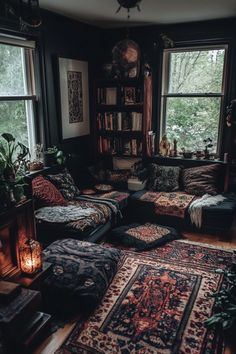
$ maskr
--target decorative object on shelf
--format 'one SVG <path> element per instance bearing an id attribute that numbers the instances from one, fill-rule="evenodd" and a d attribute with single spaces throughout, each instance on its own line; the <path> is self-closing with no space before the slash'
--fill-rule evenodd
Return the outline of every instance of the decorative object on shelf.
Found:
<path id="1" fill-rule="evenodd" d="M 211 138 L 207 138 L 203 140 L 204 144 L 205 144 L 204 155 L 204 159 L 208 159 L 210 158 L 210 154 L 209 149 L 211 149 L 213 147 L 212 140 Z"/>
<path id="2" fill-rule="evenodd" d="M 47 148 L 44 152 L 44 162 L 45 166 L 50 167 L 54 165 L 62 165 L 65 163 L 66 159 L 65 155 L 64 155 L 63 151 L 60 150 L 55 146 Z"/>
<path id="3" fill-rule="evenodd" d="M 29 172 L 30 171 L 35 171 L 40 170 L 44 168 L 43 151 L 43 144 L 36 144 L 35 148 L 34 149 L 34 160 L 30 161 L 28 165 Z"/>
<path id="4" fill-rule="evenodd" d="M 166 135 L 163 135 L 163 136 L 160 142 L 159 147 L 159 151 L 160 155 L 165 157 L 170 155 L 170 142 L 168 140 Z"/>
<path id="5" fill-rule="evenodd" d="M 184 148 L 182 148 L 183 153 L 183 157 L 187 159 L 191 159 L 193 155 L 193 152 L 191 151 L 189 151 Z"/>
<path id="6" fill-rule="evenodd" d="M 130 10 L 131 8 L 135 8 L 136 7 L 138 11 L 142 11 L 140 9 L 139 3 L 143 0 L 117 0 L 119 4 L 119 7 L 117 11 L 115 12 L 118 13 L 121 9 L 122 7 L 126 9 L 127 9 L 128 13 L 127 17 L 129 20 L 130 16 Z"/>
<path id="7" fill-rule="evenodd" d="M 42 251 L 41 246 L 39 242 L 30 238 L 30 239 L 26 240 L 24 244 L 22 244 L 19 248 L 19 256 L 20 268 L 23 273 L 27 275 L 33 275 L 40 271 L 42 268 Z"/>
<path id="8" fill-rule="evenodd" d="M 178 141 L 175 139 L 174 138 L 173 145 L 173 156 L 176 157 L 177 157 L 178 153 L 177 149 L 177 145 Z"/>
<path id="9" fill-rule="evenodd" d="M 95 190 L 100 193 L 104 193 L 109 192 L 113 190 L 113 186 L 108 184 L 98 184 L 94 186 Z"/>
<path id="10" fill-rule="evenodd" d="M 73 138 L 90 134 L 89 111 L 89 97 L 88 74 L 88 62 L 59 57 L 58 61 L 60 88 L 61 114 L 61 120 L 62 140 Z"/>
<path id="11" fill-rule="evenodd" d="M 116 78 L 134 78 L 138 77 L 139 73 L 140 65 L 140 49 L 137 43 L 132 40 L 128 39 L 124 39 L 116 44 L 112 50 L 113 60 L 113 71 Z"/>

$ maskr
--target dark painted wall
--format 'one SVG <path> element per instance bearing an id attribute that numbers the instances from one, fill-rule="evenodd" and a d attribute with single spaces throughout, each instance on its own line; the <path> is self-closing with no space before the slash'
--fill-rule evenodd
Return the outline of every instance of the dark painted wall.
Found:
<path id="1" fill-rule="evenodd" d="M 61 141 L 60 124 L 60 112 L 59 89 L 57 58 L 59 56 L 88 61 L 89 69 L 90 102 L 92 102 L 93 84 L 93 78 L 99 58 L 99 49 L 102 31 L 94 27 L 74 21 L 68 19 L 64 17 L 47 12 L 43 12 L 43 16 L 42 39 L 45 64 L 45 81 L 47 101 L 46 140 L 49 145 L 59 145 L 64 151 L 77 154 L 87 163 L 90 159 L 92 155 L 92 135 L 68 140 L 63 142 Z M 91 103 L 90 112 L 90 116 L 93 117 L 93 106 Z M 93 119 L 91 119 L 91 133 L 93 130 Z"/>

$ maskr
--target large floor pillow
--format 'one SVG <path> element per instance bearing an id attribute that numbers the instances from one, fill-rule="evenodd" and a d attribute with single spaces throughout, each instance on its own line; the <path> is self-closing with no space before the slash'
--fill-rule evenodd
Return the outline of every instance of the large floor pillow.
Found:
<path id="1" fill-rule="evenodd" d="M 56 241 L 46 248 L 43 252 L 44 261 L 52 263 L 52 271 L 49 276 L 45 279 L 42 285 L 42 292 L 46 305 L 53 311 L 58 311 L 66 313 L 71 312 L 76 313 L 77 311 L 88 312 L 92 311 L 100 302 L 116 272 L 118 263 L 120 256 L 120 251 L 118 250 L 87 242 L 71 239 L 65 239 Z"/>
<path id="2" fill-rule="evenodd" d="M 110 235 L 110 240 L 116 243 L 120 243 L 127 246 L 131 246 L 138 250 L 145 250 L 149 249 L 163 245 L 169 241 L 174 240 L 180 238 L 178 231 L 173 228 L 165 226 L 158 225 L 153 223 L 148 223 L 142 224 L 134 223 L 126 226 L 123 226 L 113 229 Z"/>

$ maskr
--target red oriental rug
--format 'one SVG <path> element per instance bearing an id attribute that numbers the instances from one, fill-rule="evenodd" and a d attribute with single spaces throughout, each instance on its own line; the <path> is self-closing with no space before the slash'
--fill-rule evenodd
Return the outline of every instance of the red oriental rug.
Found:
<path id="1" fill-rule="evenodd" d="M 215 332 L 205 329 L 204 321 L 211 316 L 214 303 L 214 299 L 209 296 L 213 291 L 217 291 L 222 287 L 223 279 L 221 274 L 215 273 L 215 269 L 223 269 L 230 264 L 232 252 L 226 250 L 216 249 L 182 240 L 172 242 L 160 248 L 140 253 L 123 250 L 120 265 L 117 273 L 109 287 L 101 303 L 93 314 L 88 319 L 79 321 L 66 341 L 57 352 L 61 354 L 75 353 L 118 354 L 183 354 L 187 353 L 194 354 L 216 354 L 224 352 L 222 342 Z"/>

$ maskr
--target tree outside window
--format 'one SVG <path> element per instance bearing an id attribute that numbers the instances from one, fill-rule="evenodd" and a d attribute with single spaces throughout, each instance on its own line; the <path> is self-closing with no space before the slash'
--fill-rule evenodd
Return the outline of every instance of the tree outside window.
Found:
<path id="1" fill-rule="evenodd" d="M 224 94 L 224 72 L 226 56 L 226 46 L 221 47 L 201 48 L 195 48 L 166 50 L 164 54 L 164 65 L 162 95 L 162 120 L 161 135 L 166 133 L 168 138 L 172 143 L 175 138 L 178 142 L 178 149 L 184 148 L 189 151 L 204 150 L 204 140 L 211 137 L 213 144 L 212 152 L 218 152 L 219 132 L 221 111 Z"/>
<path id="2" fill-rule="evenodd" d="M 30 148 L 32 152 L 35 142 L 35 136 L 34 121 L 33 106 L 35 98 L 35 89 L 33 63 L 34 51 L 32 48 L 27 48 L 27 41 L 23 40 L 19 40 L 16 45 L 0 43 L 0 133 L 10 133 L 19 141 Z"/>

